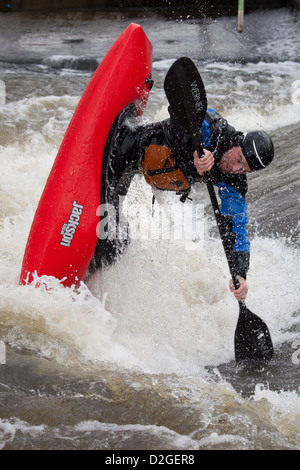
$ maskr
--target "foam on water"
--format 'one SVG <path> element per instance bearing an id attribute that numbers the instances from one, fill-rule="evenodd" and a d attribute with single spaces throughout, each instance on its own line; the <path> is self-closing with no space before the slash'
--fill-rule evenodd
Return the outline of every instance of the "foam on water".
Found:
<path id="1" fill-rule="evenodd" d="M 256 64 L 248 64 L 241 66 L 237 66 L 224 63 L 208 64 L 203 68 L 207 84 L 208 99 L 218 111 L 221 108 L 224 115 L 233 126 L 244 131 L 260 128 L 272 132 L 282 127 L 298 123 L 300 113 L 299 100 L 300 84 L 299 80 L 300 74 L 300 64 L 288 62 L 273 63 L 260 62 Z M 236 74 L 231 84 L 230 103 L 222 81 L 225 73 Z M 217 95 L 215 84 L 210 83 L 208 72 L 213 73 L 213 77 L 221 83 Z"/>
<path id="2" fill-rule="evenodd" d="M 207 237 L 203 246 L 196 243 L 195 249 L 186 250 L 185 242 L 160 240 L 133 240 L 128 250 L 118 262 L 105 271 L 99 272 L 89 281 L 89 288 L 83 283 L 77 291 L 62 287 L 57 279 L 43 278 L 49 289 L 17 285 L 29 221 L 29 211 L 24 211 L 16 216 L 6 217 L 2 226 L 1 249 L 1 318 L 3 326 L 11 328 L 6 338 L 11 344 L 30 349 L 47 357 L 54 357 L 59 362 L 76 362 L 77 358 L 108 363 L 124 368 L 139 368 L 146 372 L 157 373 L 198 374 L 205 365 L 219 364 L 233 359 L 233 337 L 238 314 L 238 306 L 228 289 L 229 273 L 220 240 Z M 289 331 L 298 319 L 292 315 L 299 310 L 299 300 L 297 296 L 299 253 L 281 240 L 256 237 L 253 241 L 251 267 L 248 280 L 250 290 L 247 303 L 248 307 L 264 319 L 269 326 L 275 345 L 284 341 L 297 339 L 297 334 Z M 280 275 L 273 269 L 273 265 L 280 265 Z"/>
<path id="3" fill-rule="evenodd" d="M 73 419 L 66 423 L 62 422 L 60 417 L 43 424 L 33 424 L 15 417 L 0 420 L 0 436 L 1 448 L 49 448 L 50 443 L 55 443 L 54 448 L 71 449 L 81 448 L 90 449 L 126 449 L 134 447 L 135 450 L 144 449 L 175 449 L 179 450 L 216 449 L 252 450 L 267 449 L 298 449 L 298 442 L 299 396 L 293 392 L 272 392 L 265 385 L 257 384 L 253 398 L 247 401 L 236 393 L 229 384 L 220 379 L 219 383 L 213 383 L 197 378 L 188 378 L 182 379 L 170 376 L 163 378 L 158 376 L 152 379 L 151 390 L 160 401 L 153 403 L 151 397 L 144 405 L 144 423 L 107 422 L 97 419 L 78 419 L 76 415 L 77 406 L 71 412 Z M 164 412 L 159 418 L 160 425 L 156 423 L 155 418 L 161 399 L 171 401 L 176 412 L 181 414 L 181 429 L 173 428 L 171 423 L 167 423 Z M 131 386 L 137 396 L 147 385 L 143 383 L 133 382 Z M 154 420 L 147 421 L 149 411 L 154 413 Z M 80 404 L 83 397 L 78 394 L 76 404 Z M 119 402 L 112 400 L 116 407 L 121 411 Z M 191 412 L 186 416 L 186 403 Z M 73 400 L 68 394 L 68 402 Z M 93 400 L 97 399 L 94 393 Z M 149 410 L 149 400 L 151 405 Z"/>
<path id="4" fill-rule="evenodd" d="M 44 449 L 48 444 L 82 448 L 116 448 L 148 444 L 150 448 L 199 449 L 238 449 L 299 448 L 299 392 L 297 379 L 286 392 L 287 383 L 276 384 L 275 391 L 263 380 L 280 376 L 286 382 L 295 378 L 295 369 L 299 364 L 299 245 L 279 236 L 252 235 L 251 267 L 249 272 L 247 306 L 268 324 L 276 351 L 285 356 L 282 365 L 279 360 L 265 376 L 258 372 L 254 374 L 251 399 L 244 399 L 239 391 L 247 386 L 245 377 L 239 375 L 236 390 L 233 385 L 238 369 L 230 370 L 229 377 L 222 376 L 224 367 L 234 358 L 234 334 L 239 307 L 228 288 L 229 274 L 220 239 L 212 234 L 214 225 L 205 188 L 192 191 L 193 204 L 204 206 L 205 214 L 200 238 L 193 235 L 190 240 L 146 238 L 144 221 L 152 217 L 152 192 L 142 178 L 135 178 L 125 203 L 126 215 L 132 227 L 137 220 L 130 207 L 138 202 L 140 212 L 139 237 L 135 237 L 120 260 L 108 269 L 97 273 L 77 289 L 64 288 L 57 279 L 43 277 L 41 287 L 19 286 L 18 281 L 26 241 L 38 202 L 59 146 L 79 98 L 68 94 L 59 97 L 40 77 L 68 77 L 70 83 L 80 82 L 73 92 L 77 95 L 86 78 L 85 73 L 62 67 L 86 66 L 77 55 L 68 54 L 60 58 L 54 50 L 41 64 L 27 64 L 21 71 L 27 77 L 28 99 L 21 89 L 12 97 L 8 86 L 8 101 L 0 109 L 1 122 L 0 135 L 0 310 L 1 340 L 16 351 L 25 352 L 23 360 L 42 357 L 50 360 L 45 363 L 75 366 L 78 375 L 96 364 L 99 395 L 104 382 L 115 392 L 113 403 L 118 411 L 123 390 L 119 380 L 123 373 L 131 389 L 123 394 L 141 402 L 143 411 L 125 410 L 129 420 L 126 425 L 111 414 L 107 424 L 93 409 L 91 403 L 98 407 L 102 397 L 105 403 L 111 398 L 97 396 L 97 387 L 78 392 L 73 381 L 55 389 L 48 396 L 50 403 L 48 415 L 35 397 L 32 401 L 46 421 L 44 425 L 34 425 L 28 413 L 20 416 L 13 406 L 18 384 L 7 401 L 12 406 L 8 419 L 0 419 L 0 440 L 2 448 L 30 448 L 34 441 Z M 289 37 L 276 52 L 278 59 L 243 64 L 199 59 L 199 67 L 204 79 L 210 106 L 218 110 L 239 130 L 265 129 L 274 134 L 283 127 L 299 123 L 299 63 L 283 53 L 291 41 Z M 155 85 L 144 119 L 161 120 L 168 116 L 166 99 L 162 87 L 165 72 L 173 62 L 174 47 L 170 53 L 154 62 Z M 78 400 L 92 398 L 87 418 L 78 414 L 70 426 L 58 416 L 56 397 L 61 397 L 65 408 L 70 403 L 70 417 L 78 410 Z M 175 195 L 157 195 L 154 211 L 167 221 L 176 213 L 170 206 L 179 202 Z M 43 381 L 51 383 L 51 375 L 46 365 L 44 379 L 39 377 L 36 397 L 42 391 Z M 28 80 L 36 73 L 42 94 L 28 87 Z M 20 75 L 20 68 L 11 64 L 4 79 Z M 161 426 L 156 425 L 157 416 L 164 412 L 171 417 Z M 191 41 L 199 37 L 199 27 L 195 24 L 192 29 Z M 268 40 L 261 50 L 274 51 L 275 47 Z M 32 399 L 34 383 L 29 378 L 28 396 Z M 116 372 L 116 380 L 106 377 L 106 371 Z M 8 393 L 10 378 L 0 386 Z M 293 370 L 290 376 L 281 371 L 290 365 Z M 111 29 L 107 26 L 107 42 L 111 42 Z M 63 93 L 61 80 L 57 85 L 57 94 Z M 60 424 L 47 425 L 50 416 Z M 167 42 L 163 39 L 160 50 L 165 51 Z M 186 53 L 182 43 L 178 51 Z M 165 29 L 166 39 L 171 34 Z M 32 416 L 37 416 L 33 407 Z"/>
<path id="5" fill-rule="evenodd" d="M 61 140 L 78 99 L 67 96 L 59 97 L 49 96 L 18 101 L 5 106 L 4 111 L 7 122 L 14 123 L 14 135 L 18 125 L 22 131 L 19 139 L 1 146 L 0 196 L 2 203 L 1 216 L 0 269 L 1 291 L 1 318 L 4 325 L 13 327 L 9 334 L 10 342 L 29 344 L 26 334 L 19 336 L 19 331 L 33 325 L 30 337 L 33 347 L 45 354 L 55 354 L 49 344 L 49 336 L 61 343 L 57 350 L 57 360 L 65 360 L 69 353 L 60 348 L 63 343 L 70 352 L 70 363 L 78 353 L 87 359 L 111 363 L 123 367 L 137 367 L 149 372 L 198 373 L 203 366 L 229 361 L 233 358 L 233 336 L 238 314 L 238 306 L 228 289 L 229 273 L 220 240 L 209 235 L 211 223 L 207 221 L 199 241 L 192 238 L 188 241 L 184 240 L 134 239 L 120 261 L 107 270 L 96 274 L 89 282 L 88 287 L 83 283 L 77 292 L 63 288 L 57 280 L 45 279 L 52 291 L 18 286 L 18 279 L 26 242 L 36 207 Z M 280 239 L 256 237 L 252 243 L 251 269 L 249 273 L 249 308 L 265 319 L 276 343 L 295 338 L 289 330 L 295 323 L 294 313 L 299 310 L 299 300 L 296 295 L 299 276 L 297 268 L 300 253 Z M 127 198 L 127 208 L 139 202 L 141 211 L 140 222 L 151 219 L 152 192 L 143 179 L 136 177 Z M 156 211 L 170 207 L 179 201 L 173 195 L 157 196 Z M 233 109 L 230 121 L 237 119 L 240 128 L 245 121 L 242 113 Z M 155 119 L 163 119 L 168 109 L 164 105 L 155 109 Z M 199 197 L 194 190 L 193 202 L 201 206 L 206 197 L 204 189 Z M 248 109 L 246 125 L 250 126 L 255 118 Z M 136 218 L 136 212 L 126 214 L 131 226 Z M 168 209 L 161 212 L 161 217 L 169 219 Z M 273 265 L 280 265 L 280 277 L 273 269 Z M 298 104 L 288 104 L 296 114 Z"/>

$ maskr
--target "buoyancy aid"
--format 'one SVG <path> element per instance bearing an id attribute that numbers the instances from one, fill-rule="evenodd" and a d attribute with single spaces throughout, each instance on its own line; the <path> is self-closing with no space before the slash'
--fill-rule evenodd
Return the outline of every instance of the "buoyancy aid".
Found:
<path id="1" fill-rule="evenodd" d="M 181 196 L 181 200 L 184 202 L 195 180 L 196 173 L 193 163 L 192 152 L 190 148 L 182 144 L 182 140 L 177 134 L 176 128 L 170 119 L 166 120 L 149 127 L 145 133 L 140 146 L 142 150 L 142 170 L 145 178 L 148 184 L 157 189 L 162 190 L 174 191 Z"/>
<path id="2" fill-rule="evenodd" d="M 145 154 L 143 162 L 143 173 L 148 184 L 158 189 L 165 190 L 175 190 L 178 192 L 189 190 L 191 185 L 194 181 L 196 175 L 187 164 L 187 160 L 193 161 L 192 150 L 184 149 L 178 145 L 174 153 L 171 149 L 165 145 L 159 144 L 151 144 L 145 148 Z M 201 132 L 203 144 L 206 148 L 211 145 L 211 131 L 209 126 L 211 121 L 207 114 L 207 119 L 205 119 L 201 127 Z M 168 130 L 166 124 L 164 127 L 165 135 L 168 141 Z M 173 145 L 176 141 L 174 138 Z M 189 152 L 188 156 L 185 154 Z"/>
<path id="3" fill-rule="evenodd" d="M 180 128 L 174 118 L 165 120 L 161 124 L 161 132 L 152 139 L 145 147 L 143 163 L 143 173 L 148 184 L 158 189 L 165 190 L 174 190 L 179 193 L 188 191 L 195 180 L 201 180 L 195 169 L 193 162 L 193 150 L 190 137 L 184 129 Z M 233 127 L 228 125 L 227 121 L 214 110 L 208 109 L 200 130 L 203 146 L 208 149 L 214 151 L 215 158 L 218 162 L 218 153 L 222 153 L 224 149 L 224 141 L 228 142 L 230 137 L 236 131 Z"/>
<path id="4" fill-rule="evenodd" d="M 187 191 L 190 187 L 190 183 L 178 164 L 172 150 L 164 145 L 150 144 L 145 150 L 145 154 L 143 164 L 143 173 L 146 180 L 152 187 L 163 190 Z"/>

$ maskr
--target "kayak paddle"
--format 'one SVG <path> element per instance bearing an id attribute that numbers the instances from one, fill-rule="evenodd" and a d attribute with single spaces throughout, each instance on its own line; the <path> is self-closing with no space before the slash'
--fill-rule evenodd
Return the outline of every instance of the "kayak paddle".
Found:
<path id="1" fill-rule="evenodd" d="M 198 70 L 192 60 L 186 57 L 182 57 L 175 62 L 169 70 L 165 78 L 164 87 L 171 109 L 176 119 L 180 124 L 189 134 L 193 140 L 194 148 L 198 151 L 198 155 L 201 156 L 203 152 L 200 130 L 201 125 L 205 117 L 207 106 L 207 101 L 205 88 Z M 235 332 L 235 355 L 236 361 L 250 360 L 259 361 L 269 360 L 273 355 L 273 347 L 271 337 L 267 325 L 256 315 L 247 308 L 244 301 L 239 301 L 239 316 Z M 207 177 L 205 180 L 221 238 L 235 289 L 239 288 L 239 283 L 234 263 L 230 255 L 231 250 L 226 235 L 226 228 L 221 213 L 212 182 Z"/>

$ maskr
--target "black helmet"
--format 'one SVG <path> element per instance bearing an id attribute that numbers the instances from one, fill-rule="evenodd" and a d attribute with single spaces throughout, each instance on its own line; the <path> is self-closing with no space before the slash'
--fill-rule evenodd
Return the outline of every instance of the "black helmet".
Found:
<path id="1" fill-rule="evenodd" d="M 272 161 L 274 157 L 274 147 L 271 139 L 267 133 L 262 131 L 254 131 L 249 133 L 245 133 L 240 140 L 240 145 L 242 149 L 244 155 L 251 170 L 254 171 L 267 167 Z"/>

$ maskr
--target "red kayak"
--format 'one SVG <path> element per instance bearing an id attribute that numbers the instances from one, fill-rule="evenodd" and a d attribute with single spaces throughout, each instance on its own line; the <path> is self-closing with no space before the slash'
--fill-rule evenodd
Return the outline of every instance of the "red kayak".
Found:
<path id="1" fill-rule="evenodd" d="M 134 105 L 138 116 L 143 113 L 150 92 L 152 72 L 152 46 L 140 25 L 131 24 L 120 36 L 103 59 L 90 81 L 77 107 L 64 137 L 46 184 L 33 220 L 25 251 L 20 279 L 21 284 L 32 283 L 34 279 L 43 275 L 52 276 L 58 279 L 66 286 L 78 285 L 85 277 L 98 240 L 97 229 L 99 222 L 99 210 L 101 186 L 101 171 L 106 142 L 114 122 L 123 109 L 130 104 Z"/>

